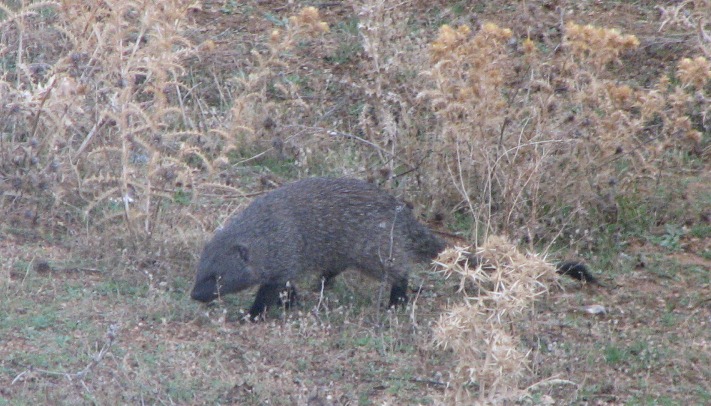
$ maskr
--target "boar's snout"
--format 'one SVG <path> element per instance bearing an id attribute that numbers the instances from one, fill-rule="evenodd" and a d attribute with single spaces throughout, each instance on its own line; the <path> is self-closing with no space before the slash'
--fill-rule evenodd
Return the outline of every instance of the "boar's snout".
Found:
<path id="1" fill-rule="evenodd" d="M 218 292 L 216 279 L 214 277 L 210 277 L 196 282 L 192 290 L 191 294 L 191 298 L 198 301 L 206 303 L 215 300 L 218 296 Z"/>

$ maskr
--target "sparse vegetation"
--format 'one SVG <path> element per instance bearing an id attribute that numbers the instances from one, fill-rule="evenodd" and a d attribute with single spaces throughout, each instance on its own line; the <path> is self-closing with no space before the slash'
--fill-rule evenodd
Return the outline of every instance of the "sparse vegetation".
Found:
<path id="1" fill-rule="evenodd" d="M 275 1 L 7 1 L 0 3 L 0 327 L 0 403 L 361 404 L 523 403 L 528 404 L 706 404 L 711 398 L 711 301 L 711 5 L 703 0 L 654 5 L 647 2 L 396 2 L 381 0 L 303 5 Z M 274 309 L 266 323 L 240 324 L 240 312 L 254 295 L 249 291 L 206 308 L 188 300 L 199 249 L 211 232 L 258 194 L 291 180 L 319 175 L 365 178 L 410 202 L 422 219 L 467 247 L 448 250 L 438 259 L 441 273 L 426 268 L 413 273 L 412 303 L 400 313 L 376 308 L 379 285 L 352 273 L 338 278 L 330 289 L 306 289 L 296 310 Z M 571 281 L 556 282 L 545 260 L 585 257 L 606 287 L 578 287 Z M 467 250 L 481 253 L 487 261 L 477 266 L 463 262 Z M 591 314 L 591 305 L 602 305 L 604 313 Z"/>

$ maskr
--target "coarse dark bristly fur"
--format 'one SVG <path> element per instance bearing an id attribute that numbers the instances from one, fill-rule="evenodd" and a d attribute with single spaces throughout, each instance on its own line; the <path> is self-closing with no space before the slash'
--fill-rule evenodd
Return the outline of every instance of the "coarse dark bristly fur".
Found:
<path id="1" fill-rule="evenodd" d="M 250 317 L 258 317 L 269 307 L 279 303 L 281 292 L 287 290 L 287 305 L 295 298 L 294 281 L 307 273 L 319 273 L 327 282 L 347 269 L 356 269 L 377 280 L 385 280 L 391 284 L 389 306 L 405 304 L 407 300 L 408 272 L 415 263 L 434 259 L 445 247 L 445 242 L 416 220 L 409 207 L 389 194 L 364 181 L 339 178 L 311 178 L 292 183 L 274 190 L 255 200 L 243 211 L 228 221 L 204 247 L 191 295 L 194 300 L 209 302 L 222 295 L 237 292 L 259 284 L 256 297 L 249 311 Z M 584 263 L 573 261 L 559 263 L 558 272 L 583 282 L 598 283 Z"/>
<path id="2" fill-rule="evenodd" d="M 390 306 L 407 303 L 408 270 L 416 263 L 433 259 L 445 248 L 445 244 L 426 227 L 418 222 L 407 205 L 373 185 L 360 180 L 336 178 L 310 178 L 283 186 L 253 201 L 245 210 L 234 217 L 206 244 L 200 259 L 194 286 L 191 295 L 194 300 L 209 302 L 220 296 L 259 285 L 255 300 L 248 313 L 254 318 L 279 301 L 279 294 L 290 281 L 292 293 L 294 280 L 308 273 L 319 273 L 328 281 L 347 269 L 356 269 L 373 278 L 391 283 Z"/>

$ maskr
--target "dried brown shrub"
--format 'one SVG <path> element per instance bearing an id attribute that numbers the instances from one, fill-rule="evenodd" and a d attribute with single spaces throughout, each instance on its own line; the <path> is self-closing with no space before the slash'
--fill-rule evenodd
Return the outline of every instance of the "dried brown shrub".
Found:
<path id="1" fill-rule="evenodd" d="M 232 104 L 228 118 L 220 130 L 231 136 L 241 158 L 238 164 L 248 164 L 269 154 L 279 160 L 290 158 L 295 160 L 298 167 L 307 169 L 311 152 L 310 145 L 322 143 L 324 131 L 304 125 L 304 117 L 313 117 L 321 107 L 305 100 L 302 86 L 320 87 L 326 84 L 310 82 L 308 67 L 295 66 L 296 56 L 313 48 L 322 47 L 321 41 L 330 29 L 315 7 L 305 7 L 288 19 L 284 27 L 272 30 L 269 34 L 265 49 L 252 48 L 247 69 L 231 79 L 234 85 Z"/>
<path id="2" fill-rule="evenodd" d="M 612 29 L 579 25 L 569 21 L 565 26 L 561 52 L 543 55 L 532 40 L 524 39 L 519 46 L 509 30 L 488 22 L 472 35 L 469 27 L 441 27 L 438 36 L 431 44 L 431 68 L 423 73 L 430 87 L 418 96 L 428 101 L 437 118 L 435 134 L 428 145 L 435 158 L 427 161 L 428 181 L 439 194 L 431 200 L 438 206 L 468 213 L 474 219 L 471 231 L 473 236 L 504 230 L 513 236 L 531 241 L 554 238 L 561 228 L 589 228 L 601 221 L 616 221 L 618 198 L 653 188 L 663 176 L 671 176 L 686 153 L 701 153 L 702 125 L 700 117 L 708 116 L 709 102 L 702 86 L 709 81 L 705 57 L 680 61 L 679 71 L 680 85 L 673 85 L 669 77 L 662 77 L 656 87 L 648 89 L 620 81 L 612 75 L 612 68 L 639 45 L 637 38 Z"/>
<path id="3" fill-rule="evenodd" d="M 446 250 L 436 259 L 436 264 L 445 277 L 458 279 L 461 301 L 442 314 L 434 330 L 436 348 L 453 350 L 457 364 L 450 372 L 451 389 L 446 392 L 446 401 L 456 404 L 470 404 L 475 401 L 484 404 L 518 399 L 524 392 L 520 386 L 522 379 L 528 374 L 529 360 L 527 350 L 522 348 L 517 325 L 527 319 L 532 310 L 534 302 L 547 293 L 549 284 L 557 278 L 554 268 L 539 256 L 532 254 L 523 254 L 510 242 L 504 238 L 492 235 L 475 253 L 485 260 L 475 265 L 469 262 L 470 254 L 465 248 L 458 247 Z"/>
<path id="4" fill-rule="evenodd" d="M 187 206 L 200 192 L 241 194 L 239 190 L 219 176 L 230 160 L 229 154 L 250 142 L 242 132 L 255 133 L 268 116 L 267 78 L 278 76 L 274 69 L 283 64 L 284 53 L 294 47 L 299 39 L 329 31 L 315 8 L 307 7 L 290 20 L 284 32 L 273 32 L 266 56 L 253 52 L 255 67 L 235 94 L 232 114 L 210 123 L 209 129 L 195 123 L 202 117 L 200 100 L 193 100 L 184 64 L 198 53 L 215 47 L 208 42 L 195 46 L 187 39 L 189 3 L 179 0 L 160 2 L 127 1 L 116 4 L 99 0 L 71 0 L 60 3 L 46 2 L 29 4 L 16 10 L 2 8 L 7 18 L 0 22 L 0 29 L 8 44 L 0 49 L 0 56 L 7 67 L 0 78 L 0 114 L 4 118 L 0 132 L 1 208 L 53 223 L 57 214 L 87 223 L 89 246 L 96 242 L 118 248 L 130 245 L 133 252 L 181 252 L 186 243 L 193 251 L 197 239 L 190 237 L 204 227 Z M 289 95 L 292 90 L 275 84 L 275 89 Z M 120 254 L 121 249 L 101 252 L 102 256 Z M 298 96 L 287 99 L 298 104 Z"/>
<path id="5" fill-rule="evenodd" d="M 180 78 L 185 74 L 182 62 L 196 51 L 185 37 L 187 3 L 176 0 L 153 2 L 128 1 L 117 3 L 83 0 L 71 0 L 59 3 L 49 2 L 29 4 L 17 10 L 4 9 L 9 17 L 2 22 L 0 29 L 9 39 L 8 46 L 1 50 L 3 61 L 15 60 L 14 66 L 4 70 L 0 82 L 2 93 L 3 122 L 0 170 L 5 177 L 18 179 L 18 188 L 5 184 L 1 207 L 9 213 L 41 203 L 36 215 L 47 223 L 56 224 L 58 215 L 66 222 L 86 221 L 88 246 L 110 244 L 114 249 L 92 251 L 97 257 L 121 255 L 121 248 L 128 245 L 137 250 L 134 255 L 155 249 L 157 228 L 170 228 L 190 215 L 180 208 L 193 192 L 194 174 L 205 169 L 212 158 L 198 143 L 203 134 L 194 128 L 185 105 L 189 90 Z M 167 206 L 178 208 L 166 218 L 161 218 Z M 170 246 L 178 251 L 190 238 Z M 37 47 L 46 47 L 47 52 L 37 52 Z"/>

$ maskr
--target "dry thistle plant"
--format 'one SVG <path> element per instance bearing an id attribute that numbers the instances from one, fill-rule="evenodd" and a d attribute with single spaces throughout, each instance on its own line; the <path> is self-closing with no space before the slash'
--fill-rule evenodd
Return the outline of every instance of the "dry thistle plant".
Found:
<path id="1" fill-rule="evenodd" d="M 129 240 L 137 247 L 146 247 L 156 229 L 164 203 L 189 198 L 195 171 L 201 169 L 204 153 L 197 142 L 201 134 L 190 129 L 184 104 L 187 90 L 180 80 L 183 73 L 182 60 L 194 51 L 183 35 L 186 5 L 177 0 L 154 2 L 127 1 L 113 4 L 97 0 L 71 0 L 60 3 L 34 3 L 17 10 L 4 9 L 9 16 L 0 27 L 10 41 L 2 50 L 4 60 L 15 59 L 15 68 L 4 70 L 1 86 L 4 100 L 12 100 L 5 114 L 1 153 L 17 155 L 2 163 L 4 173 L 15 173 L 20 190 L 30 179 L 37 179 L 38 188 L 48 190 L 44 195 L 22 196 L 28 200 L 50 200 L 52 209 L 62 208 L 69 212 L 78 211 L 85 216 L 90 234 L 116 225 L 128 231 Z M 11 202 L 6 195 L 2 207 L 11 209 L 21 202 L 15 193 Z M 99 233 L 108 238 L 121 239 L 125 233 Z M 42 45 L 49 50 L 43 53 L 29 50 Z M 44 218 L 51 217 L 54 213 L 43 213 Z M 25 54 L 38 60 L 25 60 Z"/>
<path id="2" fill-rule="evenodd" d="M 703 135 L 709 111 L 707 60 L 702 57 L 680 60 L 676 81 L 671 77 L 663 77 L 657 86 L 647 89 L 621 81 L 612 74 L 613 67 L 640 45 L 637 38 L 612 29 L 580 25 L 570 22 L 565 25 L 561 53 L 543 54 L 532 39 L 515 40 L 510 30 L 486 22 L 475 34 L 470 28 L 442 26 L 430 49 L 432 67 L 422 74 L 429 79 L 429 88 L 420 92 L 419 98 L 427 100 L 438 121 L 430 145 L 434 159 L 427 160 L 430 189 L 438 191 L 434 204 L 448 210 L 468 214 L 472 219 L 471 235 L 476 238 L 491 232 L 505 231 L 517 239 L 531 242 L 554 239 L 562 231 L 573 233 L 575 229 L 592 229 L 602 221 L 615 222 L 618 218 L 618 202 L 621 197 L 658 187 L 661 177 L 672 175 L 686 154 L 703 155 Z"/>
<path id="3" fill-rule="evenodd" d="M 312 110 L 301 98 L 296 85 L 281 79 L 289 61 L 288 53 L 308 38 L 315 38 L 329 31 L 316 9 L 309 6 L 287 21 L 285 30 L 272 32 L 266 53 L 252 52 L 254 69 L 242 80 L 234 93 L 232 115 L 198 131 L 194 115 L 200 115 L 199 104 L 186 82 L 184 62 L 199 52 L 215 47 L 208 41 L 195 48 L 185 37 L 189 25 L 186 14 L 190 6 L 184 1 L 151 2 L 127 1 L 116 5 L 100 0 L 71 0 L 60 3 L 33 3 L 16 10 L 2 5 L 6 18 L 0 22 L 0 34 L 8 40 L 0 48 L 0 63 L 4 63 L 0 80 L 0 114 L 4 119 L 0 125 L 0 208 L 30 221 L 64 225 L 82 217 L 88 226 L 87 241 L 112 245 L 116 250 L 101 250 L 101 255 L 119 255 L 128 244 L 138 258 L 142 252 L 185 255 L 200 238 L 191 238 L 203 225 L 188 206 L 201 193 L 242 195 L 224 176 L 235 150 L 250 147 L 249 143 L 275 126 L 266 123 L 287 116 L 296 121 L 302 116 L 294 110 Z M 62 222 L 53 221 L 57 215 L 72 217 Z"/>
<path id="4" fill-rule="evenodd" d="M 711 3 L 707 0 L 687 0 L 666 6 L 657 6 L 661 13 L 660 31 L 674 27 L 680 27 L 684 30 L 696 31 L 698 43 L 700 49 L 707 58 L 711 58 Z"/>
<path id="5" fill-rule="evenodd" d="M 295 15 L 288 18 L 284 27 L 272 30 L 269 36 L 266 50 L 251 49 L 250 70 L 233 79 L 236 86 L 234 93 L 233 104 L 224 131 L 226 138 L 230 133 L 235 146 L 244 152 L 261 151 L 240 162 L 245 163 L 261 157 L 272 149 L 279 159 L 285 158 L 287 149 L 292 149 L 291 154 L 304 162 L 308 158 L 303 137 L 298 144 L 293 142 L 297 134 L 285 137 L 282 129 L 290 124 L 295 126 L 304 124 L 300 118 L 312 116 L 315 108 L 303 99 L 300 84 L 301 79 L 299 69 L 291 64 L 290 52 L 298 52 L 297 47 L 308 48 L 322 46 L 318 43 L 329 30 L 329 26 L 321 17 L 316 7 L 304 7 Z"/>
<path id="6" fill-rule="evenodd" d="M 536 163 L 532 158 L 520 156 L 526 151 L 518 147 L 519 143 L 530 141 L 517 138 L 505 137 L 508 123 L 508 104 L 502 87 L 511 75 L 512 60 L 507 45 L 512 36 L 511 30 L 500 27 L 492 23 L 485 23 L 477 33 L 472 36 L 470 27 L 464 26 L 456 28 L 445 25 L 440 28 L 437 38 L 432 42 L 430 51 L 432 68 L 422 74 L 430 80 L 432 89 L 422 91 L 418 97 L 429 101 L 438 121 L 438 126 L 431 144 L 434 157 L 428 170 L 434 174 L 428 180 L 433 183 L 432 189 L 440 192 L 433 203 L 438 207 L 452 201 L 459 202 L 452 209 L 465 211 L 475 218 L 472 233 L 475 238 L 493 227 L 486 221 L 494 214 L 492 200 L 515 204 L 511 186 L 531 180 L 519 177 L 518 181 L 511 178 L 514 161 L 525 162 L 529 170 L 534 170 Z M 503 195 L 511 195 L 508 201 Z"/>
<path id="7" fill-rule="evenodd" d="M 423 125 L 413 96 L 418 85 L 412 80 L 416 72 L 413 68 L 422 64 L 421 50 L 424 40 L 410 34 L 413 29 L 408 26 L 409 16 L 401 3 L 393 0 L 358 1 L 353 8 L 358 17 L 358 30 L 364 54 L 360 64 L 362 75 L 353 79 L 351 86 L 357 90 L 359 100 L 364 102 L 358 115 L 356 132 L 362 135 L 366 142 L 361 143 L 367 176 L 371 179 L 381 181 L 390 187 L 395 187 L 395 178 L 399 187 L 416 186 L 419 190 L 423 186 L 417 176 L 402 176 L 417 173 L 422 161 L 426 159 L 428 152 L 421 147 Z"/>
<path id="8" fill-rule="evenodd" d="M 656 87 L 649 89 L 642 89 L 608 79 L 601 70 L 601 66 L 591 60 L 591 48 L 615 57 L 604 62 L 613 62 L 623 50 L 637 47 L 639 43 L 634 37 L 621 35 L 618 31 L 567 23 L 564 42 L 570 50 L 570 57 L 566 63 L 570 75 L 563 82 L 577 90 L 568 101 L 584 110 L 587 128 L 581 131 L 583 142 L 577 145 L 576 158 L 597 172 L 588 178 L 600 196 L 610 196 L 614 200 L 616 193 L 625 193 L 637 189 L 663 169 L 668 170 L 677 165 L 679 158 L 665 152 L 669 150 L 698 152 L 701 145 L 700 123 L 693 124 L 693 116 L 709 108 L 706 98 L 701 92 L 710 75 L 705 58 L 701 57 L 692 60 L 685 58 L 680 61 L 678 72 L 681 86 L 671 85 L 671 79 L 667 76 L 662 77 Z"/>
<path id="9" fill-rule="evenodd" d="M 581 26 L 573 22 L 567 22 L 565 29 L 565 41 L 569 51 L 574 58 L 580 61 L 590 62 L 595 70 L 600 71 L 609 63 L 618 60 L 621 52 L 639 47 L 639 40 L 633 35 L 623 35 L 616 29 L 610 29 L 598 27 L 590 25 Z"/>
<path id="10" fill-rule="evenodd" d="M 445 277 L 458 280 L 462 303 L 456 304 L 442 315 L 434 329 L 435 347 L 455 352 L 457 364 L 450 374 L 451 390 L 445 393 L 446 401 L 455 404 L 470 404 L 474 402 L 482 404 L 498 403 L 518 399 L 524 392 L 519 387 L 522 379 L 526 376 L 530 361 L 517 333 L 518 324 L 526 320 L 529 313 L 533 311 L 534 302 L 547 292 L 547 287 L 556 277 L 554 268 L 536 255 L 522 253 L 510 242 L 504 238 L 491 235 L 475 254 L 485 260 L 477 264 L 469 263 L 470 253 L 464 248 L 458 247 L 446 250 L 436 259 L 436 264 Z"/>

